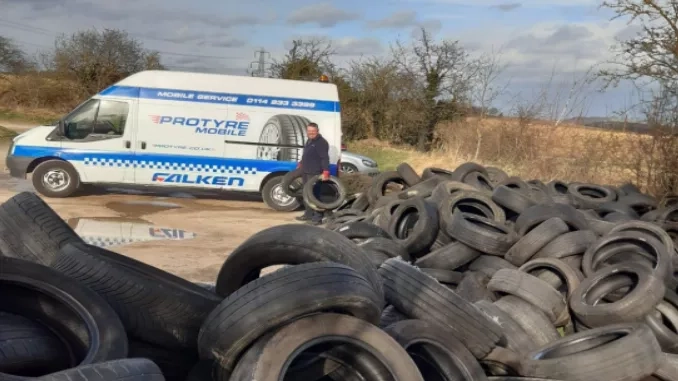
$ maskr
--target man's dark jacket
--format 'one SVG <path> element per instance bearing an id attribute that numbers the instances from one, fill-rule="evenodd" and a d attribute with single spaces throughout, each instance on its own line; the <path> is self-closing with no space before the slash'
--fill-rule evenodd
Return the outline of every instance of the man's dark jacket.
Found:
<path id="1" fill-rule="evenodd" d="M 302 162 L 302 169 L 304 174 L 315 175 L 319 175 L 326 171 L 329 172 L 329 144 L 320 134 L 314 139 L 308 139 L 303 149 Z"/>

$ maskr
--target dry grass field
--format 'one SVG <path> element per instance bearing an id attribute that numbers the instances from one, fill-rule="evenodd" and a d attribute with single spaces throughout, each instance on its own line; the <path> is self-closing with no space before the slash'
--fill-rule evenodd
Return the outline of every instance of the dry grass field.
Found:
<path id="1" fill-rule="evenodd" d="M 474 161 L 487 166 L 497 166 L 510 174 L 526 179 L 578 181 L 613 185 L 631 181 L 651 192 L 660 193 L 657 189 L 665 182 L 663 170 L 669 164 L 664 158 L 671 147 L 659 147 L 657 141 L 649 136 L 566 124 L 556 126 L 553 122 L 512 118 L 467 118 L 462 121 L 440 124 L 437 129 L 437 148 L 431 153 L 422 154 L 409 147 L 392 145 L 375 139 L 347 142 L 351 151 L 363 154 L 377 160 L 382 170 L 392 169 L 405 160 L 419 171 L 427 167 L 453 168 L 466 161 Z M 86 98 L 74 83 L 50 76 L 17 76 L 0 75 L 0 121 L 24 121 L 38 124 L 54 120 L 70 110 Z"/>

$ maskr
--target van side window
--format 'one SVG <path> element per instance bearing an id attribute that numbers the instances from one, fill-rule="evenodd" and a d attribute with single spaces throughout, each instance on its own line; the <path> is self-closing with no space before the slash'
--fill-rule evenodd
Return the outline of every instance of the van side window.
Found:
<path id="1" fill-rule="evenodd" d="M 95 99 L 86 103 L 71 115 L 68 118 L 65 122 L 66 126 L 66 136 L 70 139 L 78 140 L 88 138 L 104 138 L 109 137 L 113 138 L 120 137 L 124 134 L 129 108 L 129 104 L 126 102 L 107 100 L 99 100 Z"/>

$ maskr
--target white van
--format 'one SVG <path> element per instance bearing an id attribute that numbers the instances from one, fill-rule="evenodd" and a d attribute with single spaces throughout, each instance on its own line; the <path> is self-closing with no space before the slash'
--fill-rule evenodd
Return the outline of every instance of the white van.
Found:
<path id="1" fill-rule="evenodd" d="M 298 208 L 298 200 L 286 195 L 280 184 L 283 175 L 297 167 L 306 138 L 306 127 L 309 122 L 316 122 L 330 147 L 330 172 L 336 176 L 341 152 L 341 119 L 337 86 L 331 83 L 168 71 L 144 71 L 132 75 L 107 88 L 83 103 L 59 121 L 58 125 L 36 127 L 14 138 L 7 157 L 7 165 L 13 177 L 25 178 L 29 172 L 36 190 L 47 197 L 68 197 L 83 184 L 146 186 L 187 190 L 200 188 L 261 193 L 267 205 L 276 210 L 289 211 Z"/>

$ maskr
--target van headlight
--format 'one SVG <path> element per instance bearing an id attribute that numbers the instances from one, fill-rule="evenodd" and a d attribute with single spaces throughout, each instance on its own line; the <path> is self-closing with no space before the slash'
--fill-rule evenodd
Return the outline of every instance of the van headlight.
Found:
<path id="1" fill-rule="evenodd" d="M 373 167 L 377 167 L 377 163 L 373 161 L 369 160 L 367 160 L 363 159 L 362 162 L 365 166 L 375 168 Z"/>

